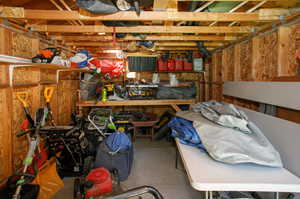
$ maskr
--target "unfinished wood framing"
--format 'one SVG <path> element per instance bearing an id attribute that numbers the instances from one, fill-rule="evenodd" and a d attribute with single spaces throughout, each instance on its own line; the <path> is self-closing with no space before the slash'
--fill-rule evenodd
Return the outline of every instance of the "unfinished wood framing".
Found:
<path id="1" fill-rule="evenodd" d="M 105 33 L 113 33 L 114 31 L 117 33 L 209 33 L 213 34 L 222 33 L 250 33 L 252 28 L 248 26 L 241 26 L 231 27 L 223 26 L 225 27 L 219 26 L 213 27 L 199 26 L 195 27 L 189 26 L 145 26 L 123 27 L 110 27 L 99 25 L 100 26 L 94 25 L 87 25 L 78 27 L 70 25 L 33 25 L 31 27 L 32 31 L 43 32 L 51 32 L 60 33 L 58 32 L 67 33 L 100 33 L 98 32 Z"/>
<path id="2" fill-rule="evenodd" d="M 276 15 L 272 15 L 260 17 L 259 13 L 245 13 L 241 12 L 229 13 L 220 13 L 198 12 L 183 12 L 161 11 L 142 11 L 139 17 L 134 11 L 121 11 L 113 14 L 101 15 L 96 15 L 90 14 L 89 16 L 85 16 L 76 11 L 47 10 L 34 10 L 18 8 L 18 9 L 11 7 L 0 7 L 1 12 L 0 17 L 2 18 L 25 19 L 53 20 L 71 20 L 94 21 L 112 21 L 117 19 L 124 21 L 228 21 L 268 21 L 277 20 L 280 18 Z M 15 10 L 14 15 L 10 14 L 10 10 Z"/>

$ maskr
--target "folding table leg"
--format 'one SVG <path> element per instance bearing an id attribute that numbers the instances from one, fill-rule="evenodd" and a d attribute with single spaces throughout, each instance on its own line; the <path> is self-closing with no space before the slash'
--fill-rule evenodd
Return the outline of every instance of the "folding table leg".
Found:
<path id="1" fill-rule="evenodd" d="M 176 154 L 175 161 L 175 168 L 178 169 L 178 161 L 179 157 L 178 150 L 176 147 L 176 152 L 175 156 Z"/>
<path id="2" fill-rule="evenodd" d="M 280 192 L 275 192 L 274 195 L 274 199 L 279 199 L 280 194 L 278 193 Z"/>
<path id="3" fill-rule="evenodd" d="M 209 192 L 207 191 L 205 191 L 205 199 L 209 199 Z"/>
<path id="4" fill-rule="evenodd" d="M 208 198 L 213 199 L 213 191 L 210 191 L 209 193 L 210 197 Z"/>

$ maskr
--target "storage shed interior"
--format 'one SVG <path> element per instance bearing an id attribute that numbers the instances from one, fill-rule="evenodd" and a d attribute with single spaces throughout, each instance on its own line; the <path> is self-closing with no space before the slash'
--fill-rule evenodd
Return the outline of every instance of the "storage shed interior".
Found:
<path id="1" fill-rule="evenodd" d="M 27 93 L 29 111 L 33 116 L 39 108 L 46 105 L 44 94 L 46 88 L 53 88 L 53 94 L 50 103 L 53 119 L 56 125 L 67 126 L 72 122 L 72 115 L 87 115 L 93 107 L 111 107 L 112 112 L 133 110 L 161 116 L 166 112 L 174 115 L 182 110 L 188 110 L 189 105 L 212 100 L 229 103 L 291 122 L 299 129 L 300 117 L 299 99 L 300 63 L 300 4 L 299 0 L 158 0 L 141 0 L 137 1 L 113 0 L 14 0 L 8 1 L 0 0 L 0 179 L 1 187 L 5 187 L 8 177 L 21 170 L 29 147 L 27 136 L 16 137 L 22 129 L 24 117 L 24 108 L 18 97 L 21 91 Z M 169 91 L 173 97 L 163 97 L 168 93 L 163 91 L 160 98 L 154 97 L 150 87 L 141 93 L 127 93 L 128 100 L 112 100 L 109 96 L 109 86 L 124 88 L 128 85 L 145 84 L 156 81 L 165 84 L 174 83 L 185 90 L 184 97 L 174 97 L 174 91 Z M 147 146 L 151 145 L 157 152 L 166 155 L 166 151 L 156 149 L 162 145 L 173 146 L 169 143 L 153 141 L 146 144 L 144 139 L 136 139 L 137 145 L 154 156 L 152 161 L 164 162 L 164 158 L 157 158 Z M 49 62 L 41 52 L 49 48 L 59 50 L 61 62 Z M 85 82 L 93 76 L 102 87 L 99 92 L 95 87 L 92 98 L 86 86 L 96 82 Z M 87 66 L 77 53 L 82 51 L 90 53 L 86 58 L 95 61 Z M 90 6 L 100 2 L 106 2 L 107 8 L 100 7 Z M 187 195 L 177 197 L 195 198 L 195 193 L 187 191 Z M 300 177 L 300 166 L 290 169 Z M 137 156 L 142 163 L 145 154 L 138 152 Z M 177 181 L 182 177 L 170 172 Z M 186 98 L 189 89 L 196 92 Z M 154 127 L 151 139 L 158 133 Z M 31 63 L 35 58 L 44 63 Z M 288 83 L 287 87 L 280 87 L 283 82 Z M 60 199 L 69 197 L 60 193 Z M 108 96 L 103 97 L 103 87 Z M 272 86 L 282 89 L 273 91 Z M 176 198 L 176 193 L 168 196 Z M 116 68 L 120 62 L 122 68 Z M 105 72 L 104 66 L 110 68 Z M 298 145 L 294 150 L 300 150 Z"/>

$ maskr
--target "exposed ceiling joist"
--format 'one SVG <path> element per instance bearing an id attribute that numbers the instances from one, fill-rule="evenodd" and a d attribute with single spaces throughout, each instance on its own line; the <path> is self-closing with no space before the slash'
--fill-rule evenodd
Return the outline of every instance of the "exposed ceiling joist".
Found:
<path id="1" fill-rule="evenodd" d="M 240 8 L 242 7 L 250 1 L 244 1 L 242 2 L 230 10 L 229 13 L 233 13 L 234 12 Z M 212 26 L 218 23 L 218 21 L 216 21 L 212 23 L 208 26 Z"/>
<path id="2" fill-rule="evenodd" d="M 200 12 L 207 8 L 208 6 L 215 2 L 216 1 L 210 1 L 206 3 L 199 8 L 192 12 Z M 177 26 L 179 26 L 185 23 L 187 21 L 182 21 L 178 23 Z"/>
<path id="3" fill-rule="evenodd" d="M 131 11 L 121 11 L 113 14 L 84 16 L 76 11 L 47 10 L 30 10 L 21 8 L 5 7 L 0 7 L 0 18 L 29 19 L 52 20 L 76 20 L 95 21 L 99 20 L 104 21 L 112 21 L 116 20 L 121 21 L 222 21 L 226 22 L 235 21 L 267 21 L 278 20 L 278 16 L 271 16 L 265 17 L 261 20 L 259 13 L 243 13 L 239 12 L 231 13 L 223 13 L 201 12 L 193 13 L 195 12 L 187 12 L 149 11 L 145 11 L 141 12 L 140 16 L 137 16 L 135 12 Z"/>
<path id="4" fill-rule="evenodd" d="M 80 28 L 70 25 L 34 25 L 30 26 L 32 31 L 43 32 L 53 32 L 76 33 L 113 33 L 114 31 L 117 33 L 208 33 L 212 34 L 223 33 L 251 33 L 252 27 L 245 26 L 233 27 L 225 27 L 217 26 L 219 27 L 195 26 L 146 26 L 124 27 L 117 27 L 113 28 L 113 27 L 102 26 L 92 25 L 80 26 Z"/>
<path id="5" fill-rule="evenodd" d="M 246 13 L 252 13 L 253 12 L 263 5 L 267 2 L 267 0 L 263 0 L 265 1 L 262 1 L 257 4 L 253 7 L 247 10 Z M 233 22 L 228 25 L 231 26 L 232 26 L 236 24 L 238 22 L 236 21 Z"/>
<path id="6" fill-rule="evenodd" d="M 85 47 L 83 46 L 97 47 L 108 46 L 113 47 L 113 43 L 111 41 L 109 42 L 68 42 L 65 44 L 72 46 L 78 46 Z M 175 47 L 195 47 L 197 46 L 196 42 L 156 42 L 155 44 L 156 46 Z M 205 47 L 206 46 L 213 47 L 219 47 L 223 46 L 223 43 L 217 42 L 204 42 Z M 118 43 L 118 45 L 123 46 L 129 43 Z"/>
<path id="7" fill-rule="evenodd" d="M 182 47 L 196 47 L 197 45 L 197 43 L 195 42 L 156 42 L 155 45 L 158 46 L 167 46 L 171 47 L 175 46 Z M 223 43 L 219 42 L 203 42 L 204 46 L 211 47 L 219 47 L 224 45 Z"/>
<path id="8" fill-rule="evenodd" d="M 128 35 L 124 38 L 119 38 L 116 40 L 121 41 L 128 41 L 133 40 L 131 41 L 142 40 L 163 41 L 214 41 L 233 41 L 237 39 L 237 37 L 233 36 L 220 36 L 200 35 L 195 36 L 193 35 L 175 35 L 177 36 L 172 35 L 168 36 L 158 35 L 149 35 L 144 39 L 145 38 L 141 39 L 142 38 L 130 35 Z M 74 41 L 102 41 L 113 40 L 113 36 L 52 36 L 54 40 Z"/>
<path id="9" fill-rule="evenodd" d="M 189 50 L 196 51 L 200 50 L 196 47 L 156 47 L 155 50 L 170 51 L 174 50 L 175 51 L 187 51 Z M 212 50 L 215 48 L 210 47 L 208 48 L 206 49 L 208 50 Z"/>

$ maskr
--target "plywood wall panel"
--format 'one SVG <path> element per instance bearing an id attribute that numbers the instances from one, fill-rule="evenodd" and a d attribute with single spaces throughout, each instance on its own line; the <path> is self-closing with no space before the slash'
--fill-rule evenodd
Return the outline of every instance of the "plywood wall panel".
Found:
<path id="1" fill-rule="evenodd" d="M 234 79 L 234 59 L 235 61 L 234 52 L 234 48 L 232 47 L 230 48 L 226 48 L 228 49 L 223 50 L 222 63 L 222 69 L 223 81 L 233 81 Z"/>
<path id="2" fill-rule="evenodd" d="M 28 68 L 15 68 L 14 71 L 13 84 L 15 85 L 19 85 L 30 84 L 39 83 L 40 79 L 40 70 L 36 69 Z"/>
<path id="3" fill-rule="evenodd" d="M 222 53 L 220 52 L 216 53 L 214 53 L 212 59 L 212 81 L 215 82 L 221 82 L 222 80 Z"/>
<path id="4" fill-rule="evenodd" d="M 30 38 L 18 33 L 12 33 L 12 56 L 26 58 L 30 59 L 37 54 L 37 51 L 34 49 L 33 44 L 34 39 Z"/>
<path id="5" fill-rule="evenodd" d="M 57 75 L 56 77 L 57 72 L 54 70 L 49 70 L 43 69 L 45 70 L 41 70 L 40 73 L 40 80 L 39 80 L 41 83 L 46 82 L 56 82 L 57 80 Z"/>
<path id="6" fill-rule="evenodd" d="M 242 81 L 253 81 L 254 77 L 252 75 L 252 41 L 248 41 L 240 44 L 240 77 Z"/>
<path id="7" fill-rule="evenodd" d="M 11 174 L 12 170 L 12 136 L 11 129 L 12 131 L 11 124 L 12 119 L 11 104 L 11 88 L 7 88 L 3 89 L 0 89 L 0 119 L 1 123 L 0 128 L 0 177 L 0 183 Z"/>
<path id="8" fill-rule="evenodd" d="M 79 82 L 76 80 L 62 80 L 64 81 L 59 81 L 58 88 L 58 95 L 57 99 L 58 103 L 58 124 L 63 125 L 67 125 L 70 123 L 71 119 L 71 114 L 76 111 L 77 91 L 79 87 Z"/>
<path id="9" fill-rule="evenodd" d="M 16 137 L 16 134 L 20 132 L 20 126 L 22 122 L 25 118 L 25 116 L 23 108 L 17 97 L 16 93 L 21 91 L 25 91 L 29 93 L 28 104 L 29 102 L 30 111 L 33 118 L 35 114 L 40 105 L 40 92 L 39 86 L 34 86 L 36 87 L 20 88 L 15 88 L 13 89 L 12 100 L 12 112 L 13 116 L 12 123 L 12 137 L 13 145 L 12 143 L 13 149 L 13 169 L 15 170 L 21 168 L 23 159 L 26 155 L 28 148 L 28 142 L 25 136 L 20 137 Z"/>
<path id="10" fill-rule="evenodd" d="M 274 32 L 263 36 L 254 38 L 253 40 L 253 44 L 252 48 L 253 52 L 253 66 L 252 64 L 254 79 L 256 81 L 268 81 L 274 78 L 278 75 L 278 36 L 277 32 Z"/>
<path id="11" fill-rule="evenodd" d="M 297 46 L 297 32 L 300 31 L 299 25 L 296 25 L 292 26 L 284 26 L 280 27 L 278 31 L 279 41 L 279 51 L 278 58 L 279 56 L 278 65 L 278 75 L 281 76 L 293 76 L 297 74 L 298 70 L 298 65 L 297 60 L 295 54 L 296 54 Z"/>

